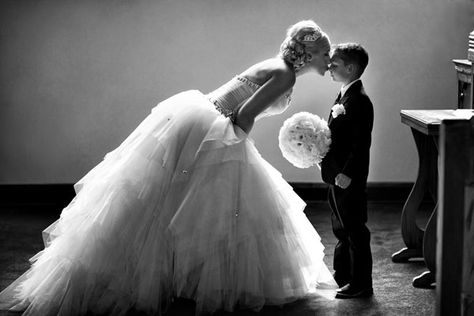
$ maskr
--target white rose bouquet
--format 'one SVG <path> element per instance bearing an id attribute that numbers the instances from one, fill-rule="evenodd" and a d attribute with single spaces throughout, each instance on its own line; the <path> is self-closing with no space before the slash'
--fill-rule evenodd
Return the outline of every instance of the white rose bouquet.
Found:
<path id="1" fill-rule="evenodd" d="M 284 157 L 295 166 L 299 168 L 308 168 L 316 164 L 320 163 L 328 151 L 331 143 L 331 134 L 327 122 L 316 115 L 308 112 L 299 112 L 286 120 L 280 130 L 279 135 L 279 147 Z"/>

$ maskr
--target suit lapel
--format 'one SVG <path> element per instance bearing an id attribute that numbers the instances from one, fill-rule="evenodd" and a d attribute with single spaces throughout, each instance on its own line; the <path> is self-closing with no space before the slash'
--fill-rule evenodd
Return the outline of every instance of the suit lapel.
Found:
<path id="1" fill-rule="evenodd" d="M 360 94 L 362 87 L 362 82 L 363 81 L 359 80 L 355 82 L 354 82 L 345 93 L 343 97 L 341 99 L 339 103 L 344 104 L 345 104 L 347 100 L 350 96 Z"/>
<path id="2" fill-rule="evenodd" d="M 341 99 L 341 92 L 339 92 L 335 101 L 334 104 L 338 104 L 336 103 L 343 104 L 345 107 L 349 105 L 345 102 L 349 99 L 350 96 L 360 94 L 363 88 L 361 80 L 357 80 L 359 81 L 354 82 L 344 94 Z M 328 125 L 332 123 L 333 118 L 332 114 L 332 110 L 331 109 L 328 121 Z"/>
<path id="3" fill-rule="evenodd" d="M 341 91 L 339 91 L 336 98 L 334 102 L 334 105 L 340 102 L 341 98 Z"/>
<path id="4" fill-rule="evenodd" d="M 359 80 L 349 87 L 349 88 L 346 92 L 341 100 L 343 104 L 347 101 L 346 100 L 352 96 L 359 95 L 361 92 L 363 88 L 362 82 L 363 81 Z"/>
<path id="5" fill-rule="evenodd" d="M 341 91 L 339 91 L 335 100 L 333 104 L 334 105 L 338 103 L 340 103 L 341 99 Z M 331 108 L 328 120 L 328 124 L 330 124 L 331 123 L 333 119 L 332 114 L 332 110 Z"/>

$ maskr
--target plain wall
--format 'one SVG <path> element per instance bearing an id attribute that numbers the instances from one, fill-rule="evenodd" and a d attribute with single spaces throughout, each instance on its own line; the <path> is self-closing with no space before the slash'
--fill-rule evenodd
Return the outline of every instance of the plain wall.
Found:
<path id="1" fill-rule="evenodd" d="M 457 100 L 457 80 L 452 59 L 466 59 L 469 32 L 474 30 L 474 2 L 469 0 L 324 0 L 279 1 L 275 0 L 185 0 L 164 1 L 116 0 L 77 1 L 67 0 L 1 0 L 0 5 L 0 184 L 46 183 L 72 183 L 78 180 L 131 132 L 159 101 L 183 90 L 194 89 L 208 92 L 242 71 L 253 63 L 275 55 L 289 25 L 303 19 L 312 18 L 330 35 L 332 42 L 359 41 L 370 53 L 370 62 L 363 79 L 365 87 L 375 106 L 375 119 L 369 182 L 414 182 L 417 169 L 417 153 L 409 128 L 400 122 L 400 109 L 434 109 L 455 108 Z M 322 182 L 317 168 L 297 169 L 284 160 L 279 150 L 277 136 L 283 121 L 296 112 L 309 111 L 326 118 L 340 85 L 326 77 L 310 74 L 297 79 L 290 109 L 281 115 L 257 122 L 251 136 L 263 157 L 278 169 L 289 182 Z"/>

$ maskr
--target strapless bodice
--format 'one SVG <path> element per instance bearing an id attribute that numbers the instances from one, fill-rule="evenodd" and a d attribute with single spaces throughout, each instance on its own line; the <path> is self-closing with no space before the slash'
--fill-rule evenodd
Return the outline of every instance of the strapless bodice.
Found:
<path id="1" fill-rule="evenodd" d="M 208 99 L 215 105 L 216 109 L 224 115 L 234 120 L 238 110 L 245 102 L 249 98 L 261 87 L 257 84 L 245 77 L 237 75 L 233 78 L 215 90 L 207 94 Z M 263 117 L 279 114 L 286 110 L 290 103 L 292 90 L 291 89 L 279 98 L 264 111 L 258 115 L 256 119 L 259 119 Z"/>

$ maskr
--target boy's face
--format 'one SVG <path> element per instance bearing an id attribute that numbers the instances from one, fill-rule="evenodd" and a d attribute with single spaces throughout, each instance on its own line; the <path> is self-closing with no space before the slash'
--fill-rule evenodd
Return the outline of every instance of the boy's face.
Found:
<path id="1" fill-rule="evenodd" d="M 350 67 L 347 66 L 342 59 L 336 56 L 332 56 L 330 62 L 331 60 L 330 66 L 329 68 L 332 79 L 337 82 L 348 83 L 351 81 L 352 73 Z"/>

